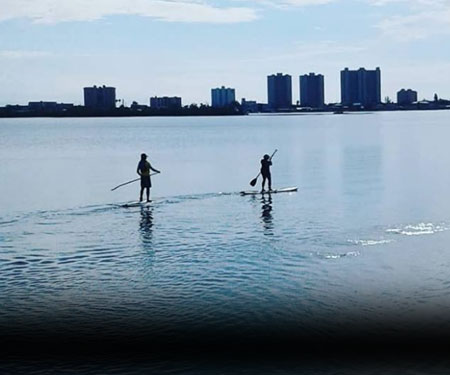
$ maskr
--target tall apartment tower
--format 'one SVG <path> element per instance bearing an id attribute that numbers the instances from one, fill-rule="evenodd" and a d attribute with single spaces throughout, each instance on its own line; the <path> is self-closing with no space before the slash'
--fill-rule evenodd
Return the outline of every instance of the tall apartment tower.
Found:
<path id="1" fill-rule="evenodd" d="M 278 110 L 283 109 L 287 109 L 291 108 L 292 104 L 292 79 L 290 75 L 284 75 L 281 73 L 277 73 L 276 75 L 272 75 L 268 76 L 268 106 L 272 109 Z"/>
<path id="2" fill-rule="evenodd" d="M 366 107 L 372 107 L 380 103 L 381 103 L 381 72 L 379 67 L 374 70 L 367 70 L 363 68 L 356 70 L 350 70 L 346 67 L 341 73 L 341 103 L 344 105 L 352 105 L 358 103 Z"/>
<path id="3" fill-rule="evenodd" d="M 300 76 L 300 105 L 303 107 L 320 108 L 324 107 L 324 76 L 320 74 L 311 73 L 308 75 L 304 75 Z"/>
<path id="4" fill-rule="evenodd" d="M 93 109 L 102 110 L 108 110 L 116 108 L 116 90 L 114 87 L 98 86 L 100 87 L 95 86 L 91 87 L 84 87 L 84 103 L 85 107 Z"/>
<path id="5" fill-rule="evenodd" d="M 234 102 L 235 102 L 235 89 L 231 88 L 226 88 L 223 86 L 220 88 L 211 89 L 212 107 L 219 108 L 223 108 L 228 106 Z"/>

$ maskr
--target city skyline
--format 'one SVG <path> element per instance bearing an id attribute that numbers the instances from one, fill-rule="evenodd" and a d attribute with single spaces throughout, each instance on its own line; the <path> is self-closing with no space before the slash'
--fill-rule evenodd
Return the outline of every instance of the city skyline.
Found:
<path id="1" fill-rule="evenodd" d="M 3 0 L 0 22 L 0 105 L 26 103 L 30 101 L 53 100 L 82 104 L 83 98 L 78 89 L 99 82 L 118 88 L 118 99 L 124 99 L 129 106 L 133 101 L 146 104 L 151 96 L 181 96 L 186 103 L 210 103 L 209 93 L 211 88 L 223 85 L 236 88 L 239 97 L 266 102 L 266 77 L 280 71 L 293 77 L 318 71 L 326 77 L 325 99 L 327 103 L 340 101 L 340 70 L 345 66 L 352 68 L 381 66 L 383 71 L 382 100 L 387 96 L 395 100 L 397 90 L 410 86 L 419 92 L 419 98 L 450 97 L 450 51 L 444 47 L 450 32 L 450 3 L 440 0 L 414 1 L 386 0 L 297 0 L 265 1 L 250 0 L 217 2 L 210 0 L 199 1 L 131 0 L 126 3 L 116 0 L 107 2 L 76 0 L 65 2 L 50 0 Z M 293 103 L 300 99 L 298 90 L 293 90 Z"/>
<path id="2" fill-rule="evenodd" d="M 397 92 L 397 101 L 387 97 L 383 102 L 381 95 L 381 70 L 379 66 L 372 70 L 361 67 L 356 70 L 351 70 L 347 67 L 340 71 L 341 79 L 341 103 L 324 103 L 324 76 L 313 72 L 299 76 L 299 86 L 300 100 L 295 103 L 292 102 L 292 78 L 289 74 L 278 73 L 267 76 L 267 103 L 261 103 L 243 98 L 240 103 L 236 96 L 235 89 L 223 86 L 211 89 L 211 104 L 203 103 L 199 106 L 193 103 L 183 105 L 181 97 L 156 96 L 150 97 L 148 105 L 133 101 L 130 106 L 126 106 L 124 101 L 116 98 L 116 88 L 104 85 L 84 87 L 84 105 L 76 105 L 72 103 L 59 103 L 55 101 L 38 101 L 30 102 L 26 105 L 18 105 L 10 104 L 0 108 L 2 116 L 40 116 L 45 115 L 58 116 L 109 115 L 198 115 L 202 113 L 208 115 L 220 114 L 225 115 L 272 112 L 289 112 L 295 110 L 329 112 L 340 113 L 344 110 L 355 111 L 366 109 L 380 111 L 427 109 L 450 109 L 450 100 L 434 95 L 432 100 L 419 100 L 417 91 L 403 88 Z M 115 113 L 110 111 L 121 110 Z"/>
<path id="3" fill-rule="evenodd" d="M 377 105 L 388 104 L 410 105 L 416 103 L 423 105 L 430 101 L 437 102 L 440 98 L 447 102 L 447 98 L 441 98 L 435 93 L 432 99 L 428 98 L 418 100 L 418 91 L 404 88 L 397 91 L 396 98 L 381 98 L 381 70 L 379 66 L 372 70 L 363 67 L 353 70 L 346 67 L 340 71 L 341 80 L 340 85 L 341 100 L 333 103 L 328 103 L 324 101 L 325 76 L 312 72 L 299 76 L 298 84 L 299 100 L 294 103 L 292 99 L 293 91 L 297 90 L 292 84 L 292 76 L 280 72 L 267 76 L 267 101 L 260 102 L 237 97 L 235 88 L 222 86 L 211 89 L 211 102 L 199 103 L 203 106 L 215 108 L 232 108 L 235 102 L 246 106 L 244 112 L 250 108 L 250 112 L 279 111 L 279 112 L 288 111 L 293 107 L 318 110 L 328 110 L 334 106 L 357 109 L 358 107 L 379 110 L 383 108 Z M 179 109 L 183 107 L 182 98 L 178 96 L 151 96 L 148 104 L 133 101 L 130 106 L 125 104 L 123 99 L 117 99 L 115 87 L 103 85 L 95 85 L 83 88 L 84 103 L 79 105 L 92 110 L 108 111 L 119 107 L 135 109 Z M 28 102 L 28 105 L 14 104 L 8 104 L 3 108 L 14 107 L 20 111 L 26 107 L 31 111 L 53 110 L 76 106 L 76 103 L 66 103 L 41 100 Z M 185 103 L 185 107 L 197 106 L 197 103 Z M 392 111 L 392 107 L 387 109 Z"/>

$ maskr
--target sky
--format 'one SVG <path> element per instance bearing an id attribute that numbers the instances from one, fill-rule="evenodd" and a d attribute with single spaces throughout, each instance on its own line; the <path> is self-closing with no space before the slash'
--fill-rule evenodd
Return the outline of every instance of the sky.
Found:
<path id="1" fill-rule="evenodd" d="M 134 101 L 148 105 L 150 96 L 182 96 L 183 104 L 211 102 L 210 89 L 221 86 L 236 88 L 236 97 L 267 103 L 267 76 L 280 72 L 293 76 L 293 101 L 299 100 L 299 75 L 315 72 L 325 75 L 325 102 L 340 102 L 340 71 L 346 67 L 352 69 L 381 67 L 382 96 L 396 100 L 396 92 L 402 88 L 418 90 L 419 99 L 432 98 L 435 92 L 440 97 L 450 99 L 450 0 L 0 0 L 0 104 L 26 104 L 30 101 L 52 101 L 83 104 L 83 86 L 104 85 L 116 87 L 116 96 L 128 105 Z"/>

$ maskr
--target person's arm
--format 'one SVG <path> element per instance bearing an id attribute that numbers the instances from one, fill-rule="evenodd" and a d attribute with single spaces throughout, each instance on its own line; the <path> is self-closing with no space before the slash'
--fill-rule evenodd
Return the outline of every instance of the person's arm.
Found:
<path id="1" fill-rule="evenodd" d="M 139 176 L 142 176 L 140 169 L 140 162 L 137 167 L 137 171 L 136 171 Z"/>
<path id="2" fill-rule="evenodd" d="M 162 173 L 160 171 L 152 167 L 150 163 L 150 170 L 151 170 L 157 173 Z"/>

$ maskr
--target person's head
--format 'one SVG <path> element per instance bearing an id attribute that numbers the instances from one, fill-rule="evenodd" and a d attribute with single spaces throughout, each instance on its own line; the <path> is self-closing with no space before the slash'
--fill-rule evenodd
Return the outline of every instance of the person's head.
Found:
<path id="1" fill-rule="evenodd" d="M 270 158 L 271 157 L 267 154 L 265 154 L 263 158 L 265 159 L 263 160 L 269 160 Z"/>
<path id="2" fill-rule="evenodd" d="M 147 159 L 147 155 L 144 153 L 142 153 L 141 156 L 141 160 L 146 160 Z"/>

